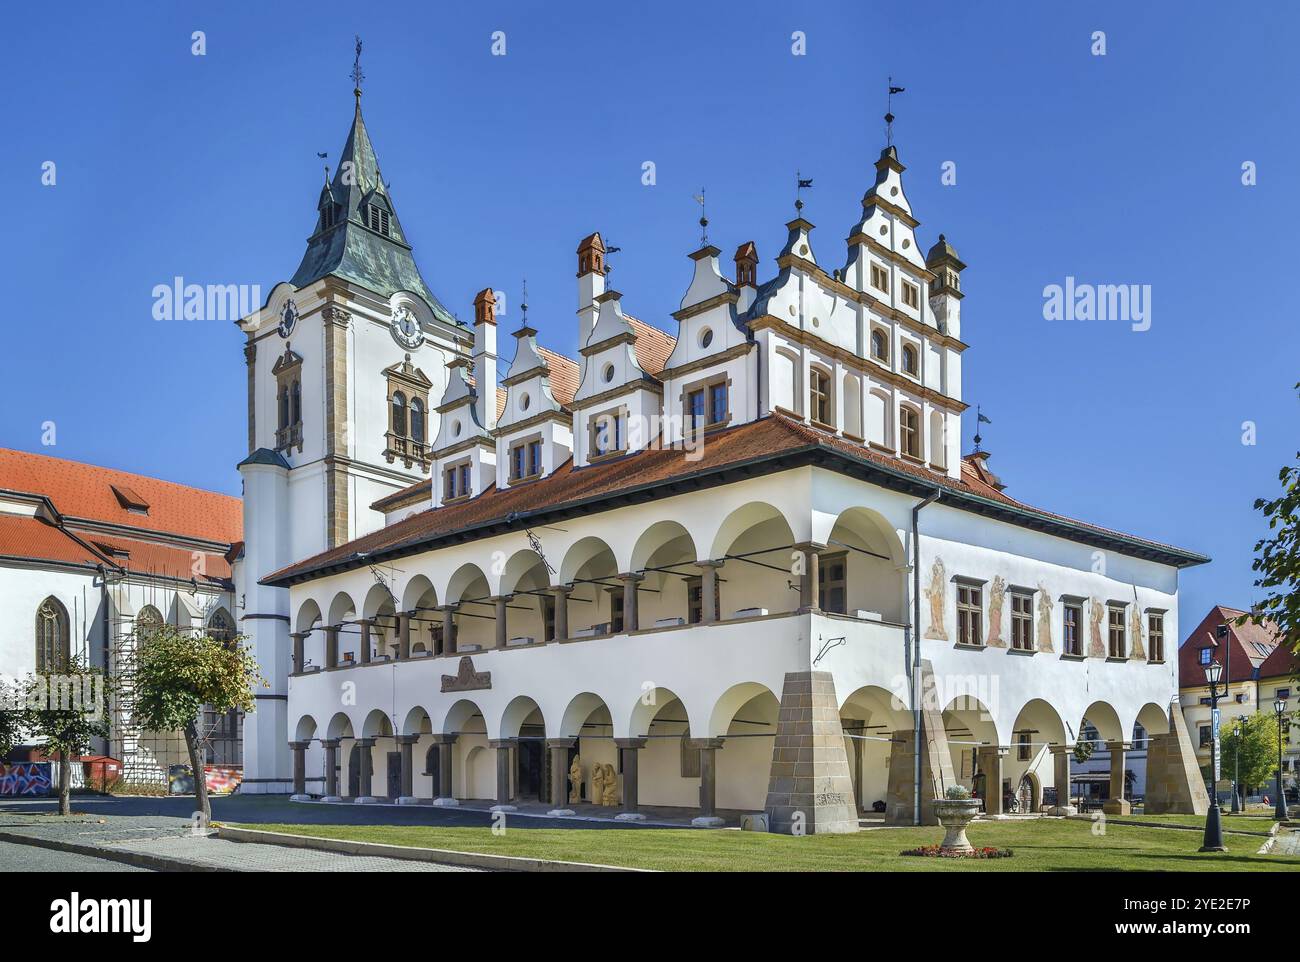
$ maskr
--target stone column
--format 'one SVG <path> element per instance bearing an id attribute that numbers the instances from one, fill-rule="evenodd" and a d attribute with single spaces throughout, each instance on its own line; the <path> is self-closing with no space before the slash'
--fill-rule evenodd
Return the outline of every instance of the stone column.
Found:
<path id="1" fill-rule="evenodd" d="M 512 595 L 502 595 L 493 598 L 495 613 L 495 648 L 504 650 L 507 640 L 507 607 Z"/>
<path id="2" fill-rule="evenodd" d="M 373 619 L 361 619 L 357 623 L 360 627 L 361 633 L 359 647 L 359 659 L 361 664 L 368 664 L 371 660 L 372 628 L 375 623 Z"/>
<path id="3" fill-rule="evenodd" d="M 490 740 L 489 745 L 496 750 L 496 780 L 497 790 L 496 803 L 489 810 L 496 812 L 515 812 L 518 808 L 511 804 L 511 789 L 512 750 L 516 740 L 512 738 Z"/>
<path id="4" fill-rule="evenodd" d="M 851 735 L 855 736 L 851 740 L 853 758 L 852 781 L 856 811 L 862 815 L 865 811 L 864 800 L 862 796 L 863 772 L 863 742 L 862 737 L 865 730 L 865 722 L 858 722 L 844 725 L 844 732 L 846 736 Z"/>
<path id="5" fill-rule="evenodd" d="M 359 748 L 359 767 L 360 771 L 359 788 L 360 795 L 353 800 L 358 804 L 366 804 L 375 803 L 378 799 L 372 795 L 373 787 L 373 749 L 375 741 L 373 738 L 361 738 L 356 740 Z"/>
<path id="6" fill-rule="evenodd" d="M 458 805 L 458 801 L 453 795 L 453 771 L 454 745 L 457 738 L 457 734 L 434 734 L 431 739 L 437 747 L 439 760 L 438 783 L 434 788 L 435 797 L 433 804 L 440 807 L 452 807 Z"/>
<path id="7" fill-rule="evenodd" d="M 400 795 L 396 803 L 402 805 L 415 804 L 418 800 L 414 797 L 413 784 L 413 747 L 418 740 L 419 735 L 399 735 L 396 739 L 401 755 Z"/>
<path id="8" fill-rule="evenodd" d="M 1004 815 L 1002 782 L 1003 778 L 1003 758 L 1006 751 L 999 746 L 981 746 L 978 750 L 978 760 L 980 771 L 985 775 L 985 815 Z"/>
<path id="9" fill-rule="evenodd" d="M 638 798 L 639 794 L 638 773 L 639 750 L 645 746 L 647 738 L 615 738 L 615 744 L 620 752 L 623 776 L 623 811 L 614 817 L 620 821 L 645 821 L 645 816 L 638 811 Z"/>
<path id="10" fill-rule="evenodd" d="M 720 737 L 699 739 L 691 739 L 689 744 L 691 748 L 700 750 L 700 781 L 699 800 L 700 814 L 692 820 L 692 825 L 699 827 L 721 827 L 725 820 L 716 815 L 716 750 L 722 747 L 724 739 Z"/>
<path id="11" fill-rule="evenodd" d="M 639 630 L 638 601 L 637 585 L 644 579 L 644 575 L 633 573 L 624 573 L 617 576 L 623 583 L 623 633 L 633 632 Z"/>
<path id="12" fill-rule="evenodd" d="M 697 562 L 697 566 L 701 569 L 701 623 L 712 623 L 719 620 L 720 614 L 715 603 L 717 595 L 718 572 L 726 561 L 720 560 L 706 560 Z"/>
<path id="13" fill-rule="evenodd" d="M 339 626 L 329 626 L 324 629 L 325 635 L 325 668 L 330 669 L 338 666 L 339 656 Z"/>
<path id="14" fill-rule="evenodd" d="M 1110 797 L 1103 805 L 1103 812 L 1112 815 L 1127 815 L 1131 813 L 1131 804 L 1125 796 L 1125 783 L 1126 753 L 1130 746 L 1125 741 L 1106 741 L 1106 747 L 1110 754 Z"/>
<path id="15" fill-rule="evenodd" d="M 858 818 L 853 810 L 854 798 L 833 676 L 825 671 L 788 672 L 784 678 L 765 805 L 770 831 L 785 834 L 849 833 L 859 831 Z"/>
<path id="16" fill-rule="evenodd" d="M 568 756 L 569 751 L 576 743 L 576 738 L 547 739 L 546 746 L 551 756 L 551 803 L 553 807 L 547 814 L 551 816 L 569 816 L 576 813 L 570 808 L 568 776 L 569 761 Z"/>
<path id="17" fill-rule="evenodd" d="M 1054 777 L 1057 795 L 1057 804 L 1051 814 L 1061 816 L 1067 816 L 1077 813 L 1071 802 L 1071 794 L 1070 763 L 1073 756 L 1074 745 L 1051 745 L 1050 749 L 1053 755 Z"/>
<path id="18" fill-rule="evenodd" d="M 410 633 L 412 619 L 416 616 L 416 612 L 399 613 L 397 626 L 398 644 L 397 659 L 402 661 L 410 659 Z"/>
<path id="19" fill-rule="evenodd" d="M 329 739 L 321 741 L 324 751 L 325 795 L 322 801 L 331 802 L 341 801 L 338 788 L 338 750 L 340 743 L 340 739 Z"/>
<path id="20" fill-rule="evenodd" d="M 804 574 L 800 581 L 800 611 L 814 611 L 819 610 L 819 552 L 827 546 L 811 542 L 794 545 L 794 550 L 802 552 L 804 559 Z"/>
<path id="21" fill-rule="evenodd" d="M 305 640 L 309 634 L 305 632 L 299 632 L 290 634 L 292 641 L 292 671 L 295 673 L 300 673 L 304 671 L 305 663 Z"/>
<path id="22" fill-rule="evenodd" d="M 306 793 L 305 783 L 306 779 L 305 770 L 305 753 L 309 743 L 304 741 L 289 742 L 293 757 L 293 792 L 290 801 L 302 801 L 309 800 L 310 796 Z"/>
<path id="23" fill-rule="evenodd" d="M 444 655 L 455 653 L 456 649 L 455 637 L 454 616 L 458 605 L 444 605 L 439 608 L 442 614 L 442 636 L 441 649 L 435 653 Z"/>
<path id="24" fill-rule="evenodd" d="M 553 640 L 559 641 L 566 640 L 569 636 L 568 609 L 568 598 L 573 590 L 573 585 L 562 585 L 551 588 L 552 595 L 554 600 L 554 635 Z"/>

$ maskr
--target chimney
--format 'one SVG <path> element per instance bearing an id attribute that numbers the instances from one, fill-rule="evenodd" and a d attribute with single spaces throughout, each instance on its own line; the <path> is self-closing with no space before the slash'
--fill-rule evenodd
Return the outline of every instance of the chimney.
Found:
<path id="1" fill-rule="evenodd" d="M 757 253 L 755 244 L 751 241 L 741 245 L 737 250 L 734 258 L 736 267 L 736 287 L 756 287 L 756 272 L 759 259 Z"/>
<path id="2" fill-rule="evenodd" d="M 496 425 L 497 341 L 497 328 L 495 316 L 495 296 L 490 288 L 479 291 L 474 300 L 475 317 L 474 330 L 473 363 L 476 397 L 474 409 L 477 420 L 487 430 L 492 431 Z"/>
<path id="3" fill-rule="evenodd" d="M 594 328 L 598 310 L 597 298 L 605 291 L 605 259 L 606 249 L 598 231 L 583 239 L 577 248 L 578 262 L 578 314 L 580 321 L 579 348 L 585 347 Z"/>

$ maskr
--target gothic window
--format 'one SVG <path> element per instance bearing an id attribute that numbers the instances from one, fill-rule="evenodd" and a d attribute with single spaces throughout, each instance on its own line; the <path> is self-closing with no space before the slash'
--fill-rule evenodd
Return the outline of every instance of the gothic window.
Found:
<path id="1" fill-rule="evenodd" d="M 145 605 L 135 617 L 135 637 L 137 650 L 141 649 L 153 639 L 165 623 L 161 612 L 156 608 L 150 605 Z"/>
<path id="2" fill-rule="evenodd" d="M 832 414 L 831 391 L 831 383 L 830 378 L 825 372 L 813 367 L 810 371 L 810 406 L 809 410 L 812 420 L 822 424 L 830 424 Z"/>
<path id="3" fill-rule="evenodd" d="M 873 357 L 883 363 L 887 363 L 889 359 L 889 345 L 887 333 L 880 329 L 874 329 L 871 334 L 871 353 Z"/>
<path id="4" fill-rule="evenodd" d="M 423 404 L 419 398 L 412 398 L 410 405 L 410 435 L 412 440 L 417 443 L 422 444 L 426 442 L 426 434 L 425 413 Z"/>
<path id="5" fill-rule="evenodd" d="M 900 430 L 901 452 L 905 455 L 915 458 L 920 458 L 919 415 L 913 408 L 904 406 L 900 410 Z"/>
<path id="6" fill-rule="evenodd" d="M 904 345 L 902 352 L 902 368 L 904 372 L 914 377 L 918 375 L 918 354 L 916 348 L 911 345 Z"/>
<path id="7" fill-rule="evenodd" d="M 221 607 L 215 611 L 208 623 L 208 635 L 214 639 L 228 642 L 234 639 L 236 634 L 236 626 L 233 618 L 225 608 Z"/>
<path id="8" fill-rule="evenodd" d="M 405 395 L 400 391 L 394 393 L 392 397 L 392 429 L 394 434 L 401 436 L 407 436 L 407 423 L 406 400 Z"/>
<path id="9" fill-rule="evenodd" d="M 35 629 L 36 649 L 36 672 L 41 673 L 62 671 L 70 659 L 70 634 L 67 610 L 58 600 L 51 596 L 43 600 L 37 608 Z"/>

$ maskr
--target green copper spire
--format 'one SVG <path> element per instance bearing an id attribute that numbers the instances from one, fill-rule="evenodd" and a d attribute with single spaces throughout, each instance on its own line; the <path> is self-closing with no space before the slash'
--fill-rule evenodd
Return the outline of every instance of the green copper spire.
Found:
<path id="1" fill-rule="evenodd" d="M 405 289 L 420 296 L 440 320 L 452 325 L 461 325 L 430 290 L 418 269 L 379 168 L 378 160 L 362 117 L 359 60 L 354 70 L 356 104 L 353 122 L 332 180 L 321 192 L 316 226 L 299 267 L 290 281 L 298 289 L 329 274 L 353 282 L 386 297 Z"/>

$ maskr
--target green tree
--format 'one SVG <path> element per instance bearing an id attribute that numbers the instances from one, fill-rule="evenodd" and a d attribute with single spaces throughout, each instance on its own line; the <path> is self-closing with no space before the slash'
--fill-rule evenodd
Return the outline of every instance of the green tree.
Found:
<path id="1" fill-rule="evenodd" d="M 1273 778 L 1277 762 L 1277 723 L 1275 715 L 1270 711 L 1243 716 L 1240 720 L 1240 734 L 1237 733 L 1237 722 L 1226 723 L 1221 731 L 1222 775 L 1227 778 L 1239 777 L 1241 785 L 1257 788 L 1267 786 Z"/>
<path id="2" fill-rule="evenodd" d="M 219 714 L 235 709 L 248 713 L 255 709 L 253 687 L 268 687 L 250 650 L 242 645 L 242 638 L 223 640 L 168 625 L 150 627 L 148 635 L 138 639 L 135 679 L 136 719 L 143 728 L 158 731 L 182 731 L 188 751 L 198 804 L 205 824 L 210 820 L 211 811 L 200 754 L 199 717 L 205 705 Z"/>
<path id="3" fill-rule="evenodd" d="M 73 656 L 53 671 L 30 675 L 23 684 L 24 706 L 19 715 L 21 726 L 30 735 L 43 740 L 46 755 L 57 755 L 60 763 L 58 785 L 60 815 L 70 815 L 71 773 L 70 759 L 89 752 L 95 738 L 106 738 L 109 734 L 109 681 L 103 673 L 90 667 L 81 657 Z"/>
<path id="4" fill-rule="evenodd" d="M 18 683 L 9 683 L 0 678 L 0 761 L 6 758 L 16 745 L 21 743 L 23 736 L 23 725 L 22 708 L 24 696 L 23 686 Z"/>
<path id="5" fill-rule="evenodd" d="M 1294 651 L 1300 651 L 1300 452 L 1297 452 L 1297 463 L 1284 466 L 1278 474 L 1283 493 L 1273 500 L 1257 499 L 1254 506 L 1268 520 L 1269 536 L 1260 539 L 1255 546 L 1256 557 L 1252 567 L 1259 575 L 1254 585 L 1266 590 L 1267 595 L 1250 614 L 1238 619 L 1238 624 L 1249 619 L 1260 625 L 1266 620 L 1273 622 Z"/>

